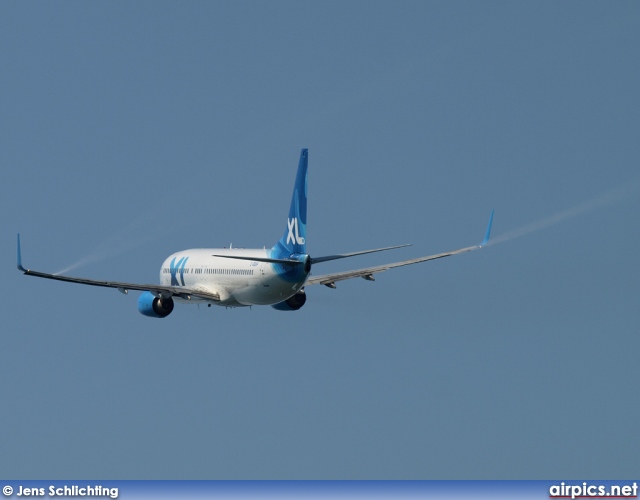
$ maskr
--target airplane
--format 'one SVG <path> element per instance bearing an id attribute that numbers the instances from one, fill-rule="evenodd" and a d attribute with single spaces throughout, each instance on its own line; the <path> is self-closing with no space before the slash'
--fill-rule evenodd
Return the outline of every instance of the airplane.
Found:
<path id="1" fill-rule="evenodd" d="M 130 290 L 143 291 L 138 300 L 138 311 L 147 317 L 164 318 L 173 312 L 175 303 L 195 303 L 231 307 L 269 305 L 279 311 L 297 311 L 306 303 L 306 287 L 320 284 L 336 289 L 336 282 L 359 277 L 372 282 L 375 274 L 394 268 L 428 261 L 476 250 L 485 246 L 489 240 L 494 212 L 491 212 L 484 239 L 480 244 L 442 253 L 372 267 L 315 276 L 311 272 L 316 264 L 361 255 L 410 246 L 402 245 L 317 257 L 313 257 L 307 253 L 307 187 L 308 149 L 302 149 L 300 156 L 285 232 L 273 247 L 260 249 L 220 248 L 200 248 L 181 251 L 170 255 L 161 266 L 159 284 L 142 284 L 112 281 L 103 281 L 35 271 L 23 267 L 19 233 L 17 237 L 17 268 L 26 275 L 55 280 L 94 286 L 114 288 L 126 295 Z"/>

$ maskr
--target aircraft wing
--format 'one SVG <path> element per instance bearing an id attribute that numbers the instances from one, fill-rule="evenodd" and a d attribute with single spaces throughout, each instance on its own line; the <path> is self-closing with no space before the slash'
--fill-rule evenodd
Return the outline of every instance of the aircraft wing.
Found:
<path id="1" fill-rule="evenodd" d="M 128 290 L 147 291 L 158 297 L 166 298 L 173 296 L 178 296 L 185 299 L 196 298 L 213 301 L 220 301 L 219 295 L 203 290 L 195 288 L 168 286 L 149 284 L 140 284 L 111 281 L 105 281 L 54 274 L 30 270 L 23 267 L 21 258 L 20 239 L 18 234 L 17 247 L 17 268 L 26 275 L 55 280 L 88 285 L 112 288 L 118 289 L 122 293 L 127 294 Z"/>
<path id="2" fill-rule="evenodd" d="M 360 277 L 370 281 L 374 281 L 374 274 L 398 267 L 415 264 L 459 254 L 479 249 L 485 246 L 489 240 L 493 217 L 493 212 L 492 210 L 486 231 L 484 240 L 478 245 L 462 248 L 442 253 L 426 256 L 408 260 L 381 265 L 373 267 L 309 277 L 304 286 L 322 284 L 330 288 L 336 288 L 335 282 Z"/>
<path id="3" fill-rule="evenodd" d="M 433 255 L 373 267 L 322 275 L 316 276 L 312 276 L 306 281 L 305 286 L 318 284 L 322 284 L 331 288 L 335 288 L 335 282 L 360 277 L 372 281 L 374 281 L 373 274 L 382 272 L 394 268 L 429 261 L 478 249 L 483 247 L 478 245 Z"/>

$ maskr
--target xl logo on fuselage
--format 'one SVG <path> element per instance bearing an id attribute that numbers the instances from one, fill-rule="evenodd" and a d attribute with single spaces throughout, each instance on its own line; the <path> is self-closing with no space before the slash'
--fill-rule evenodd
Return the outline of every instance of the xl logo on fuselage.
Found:
<path id="1" fill-rule="evenodd" d="M 186 263 L 189 257 L 182 257 L 176 264 L 176 258 L 174 257 L 170 264 L 171 286 L 185 286 L 184 274 Z M 180 278 L 181 284 L 178 280 L 177 276 L 178 272 L 180 274 Z"/>
<path id="2" fill-rule="evenodd" d="M 293 244 L 297 244 L 301 245 L 305 244 L 305 238 L 299 235 L 299 222 L 297 217 L 292 219 L 288 219 L 288 234 L 286 244 L 289 244 L 290 240 Z"/>

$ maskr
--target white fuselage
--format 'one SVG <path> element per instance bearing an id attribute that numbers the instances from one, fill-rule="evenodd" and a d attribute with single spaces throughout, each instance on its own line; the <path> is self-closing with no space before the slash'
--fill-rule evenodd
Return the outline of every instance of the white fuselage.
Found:
<path id="1" fill-rule="evenodd" d="M 271 305 L 284 301 L 301 289 L 306 278 L 293 282 L 282 279 L 270 263 L 265 262 L 219 257 L 213 255 L 225 255 L 247 257 L 268 258 L 269 249 L 224 249 L 191 249 L 174 253 L 165 260 L 160 271 L 160 284 L 168 286 L 185 287 L 216 294 L 220 297 L 220 301 L 206 301 L 188 296 L 181 297 L 173 296 L 176 300 L 186 302 L 208 302 L 212 304 L 232 307 L 256 305 Z"/>

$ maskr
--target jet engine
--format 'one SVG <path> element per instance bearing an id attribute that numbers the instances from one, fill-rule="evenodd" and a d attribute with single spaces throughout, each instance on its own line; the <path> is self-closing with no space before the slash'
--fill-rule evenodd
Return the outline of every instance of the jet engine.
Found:
<path id="1" fill-rule="evenodd" d="M 304 290 L 300 290 L 294 295 L 285 301 L 272 305 L 273 308 L 282 311 L 294 311 L 298 310 L 305 304 L 306 300 L 306 294 Z"/>
<path id="2" fill-rule="evenodd" d="M 171 297 L 165 298 L 159 298 L 147 291 L 141 294 L 138 300 L 138 309 L 140 313 L 146 316 L 154 318 L 164 318 L 172 312 L 174 308 L 174 302 Z"/>

